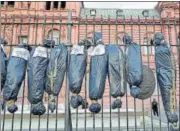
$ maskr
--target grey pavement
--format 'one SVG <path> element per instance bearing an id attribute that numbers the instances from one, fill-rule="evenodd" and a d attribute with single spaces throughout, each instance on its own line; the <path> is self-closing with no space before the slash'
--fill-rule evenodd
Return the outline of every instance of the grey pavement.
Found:
<path id="1" fill-rule="evenodd" d="M 39 119 L 40 118 L 34 117 L 32 118 L 31 123 L 31 131 L 37 131 L 39 124 L 40 126 L 40 131 L 44 131 L 47 130 L 47 123 L 48 125 L 49 131 L 54 131 L 56 126 L 56 119 L 53 115 L 49 115 L 49 121 L 46 116 Z M 101 114 L 95 117 L 95 121 L 93 121 L 93 117 L 91 115 L 87 115 L 86 125 L 87 131 L 92 131 L 93 129 L 93 123 L 95 126 L 96 131 L 98 131 L 102 130 L 102 119 Z M 77 116 L 75 115 L 72 116 L 72 120 L 73 128 L 75 129 L 77 124 L 78 128 L 77 126 L 78 131 L 84 131 L 85 123 L 85 121 L 84 114 Z M 117 114 L 113 114 L 112 112 L 112 119 L 111 123 L 112 131 L 114 131 L 119 130 L 118 125 L 118 119 Z M 64 129 L 64 119 L 62 115 L 58 115 L 57 122 L 57 127 L 58 131 L 63 131 Z M 109 115 L 104 114 L 103 123 L 104 127 L 104 131 L 109 131 L 110 125 L 110 119 Z M 127 117 L 125 116 L 120 116 L 120 125 L 121 131 L 126 131 L 127 129 Z M 20 129 L 21 122 L 21 118 L 20 118 L 16 116 L 14 118 L 13 131 L 19 131 Z M 28 117 L 24 117 L 22 123 L 22 131 L 27 131 L 29 130 L 29 126 L 30 120 Z M 5 118 L 5 131 L 10 131 L 12 128 L 12 120 L 11 118 L 7 118 L 6 120 Z M 151 127 L 151 121 L 150 117 L 146 116 L 144 117 L 145 121 L 144 126 L 145 124 L 145 130 L 150 131 Z M 141 116 L 137 116 L 137 127 L 141 129 L 136 130 L 138 131 L 143 131 L 143 117 Z M 131 114 L 128 118 L 129 128 L 133 128 L 135 127 L 135 117 L 132 115 Z M 153 129 L 156 129 L 157 127 L 157 131 L 159 131 L 159 124 L 158 120 L 153 119 Z M 162 122 L 161 124 L 164 129 L 163 131 L 166 131 L 167 125 L 167 124 Z M 133 131 L 133 129 L 132 130 L 129 131 Z"/>
<path id="2" fill-rule="evenodd" d="M 127 117 L 126 110 L 121 109 L 119 115 L 117 111 L 113 110 L 112 111 L 112 117 L 110 122 L 109 108 L 108 110 L 104 110 L 103 117 L 103 122 L 102 119 L 102 115 L 101 113 L 95 116 L 94 122 L 93 120 L 93 116 L 87 109 L 86 127 L 87 131 L 93 131 L 93 123 L 95 126 L 96 131 L 102 131 L 102 123 L 104 127 L 103 131 L 110 131 L 110 125 L 111 123 L 112 131 L 127 131 Z M 48 115 L 46 114 L 40 117 L 40 121 L 38 116 L 36 116 L 36 117 L 32 115 L 31 124 L 31 131 L 37 131 L 37 130 L 39 126 L 40 131 L 47 131 L 47 123 L 49 131 L 54 131 L 57 124 L 57 131 L 64 131 L 64 111 L 62 110 L 58 110 L 57 120 L 56 124 L 56 114 L 54 113 L 50 113 L 49 117 L 49 121 L 47 118 Z M 151 117 L 150 111 L 145 111 L 145 115 L 143 118 L 142 113 L 143 112 L 137 110 L 136 115 L 137 127 L 137 131 L 144 131 L 143 126 L 145 127 L 145 131 L 150 131 L 154 129 L 153 131 L 160 131 L 160 124 L 161 126 L 161 130 L 164 131 L 168 130 L 167 125 L 167 120 L 165 114 L 165 113 L 161 108 L 161 123 L 159 117 L 153 116 Z M 72 123 L 74 130 L 72 131 L 76 131 L 76 125 L 78 131 L 84 131 L 85 129 L 85 117 L 84 110 L 79 110 L 78 115 L 77 117 L 76 112 L 76 110 L 72 110 Z M 22 126 L 22 130 L 20 131 L 29 131 L 30 122 L 30 118 L 29 111 L 24 111 L 23 115 Z M 134 131 L 135 123 L 134 109 L 128 109 L 128 113 L 129 115 L 128 117 L 129 131 Z M 19 131 L 21 126 L 21 112 L 20 111 L 16 113 L 14 117 L 13 130 L 14 131 Z M 4 127 L 5 131 L 11 131 L 12 129 L 12 114 L 6 112 Z M 118 123 L 118 116 L 119 116 L 120 124 L 120 130 L 119 130 Z M 3 117 L 1 117 L 1 127 L 3 124 Z M 1 112 L 1 115 L 3 115 L 3 112 Z"/>

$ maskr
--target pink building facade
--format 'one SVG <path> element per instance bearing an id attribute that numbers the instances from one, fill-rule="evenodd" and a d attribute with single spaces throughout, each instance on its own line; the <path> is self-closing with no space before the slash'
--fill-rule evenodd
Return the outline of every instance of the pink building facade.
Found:
<path id="1" fill-rule="evenodd" d="M 150 40 L 155 32 L 162 32 L 164 35 L 166 40 L 172 45 L 178 45 L 179 31 L 180 33 L 179 18 L 180 14 L 179 9 L 179 2 L 159 2 L 154 9 L 149 9 L 145 10 L 139 9 L 121 9 L 92 9 L 85 8 L 83 2 L 3 2 L 1 5 L 1 24 L 1 35 L 7 40 L 9 45 L 16 45 L 21 42 L 27 42 L 28 44 L 35 45 L 41 44 L 44 39 L 54 39 L 58 44 L 59 42 L 66 43 L 67 41 L 67 29 L 68 11 L 72 12 L 72 29 L 71 33 L 72 37 L 72 43 L 77 44 L 79 40 L 88 37 L 92 31 L 99 31 L 103 33 L 103 39 L 106 44 L 110 43 L 119 42 L 116 38 L 117 34 L 121 37 L 121 35 L 125 32 L 132 35 L 135 42 L 142 45 L 146 45 L 150 44 Z M 142 46 L 143 63 L 150 66 L 153 71 L 155 69 L 154 60 L 154 46 Z M 104 106 L 108 107 L 110 102 L 109 99 L 109 87 L 107 82 L 104 95 Z M 64 103 L 65 93 L 65 83 L 59 96 L 59 103 Z M 134 108 L 134 99 L 127 93 L 129 108 Z M 172 48 L 175 58 L 177 64 L 176 68 L 178 71 L 178 61 L 177 48 L 176 46 L 172 46 Z M 176 92 L 177 99 L 179 99 L 179 73 L 177 73 L 177 87 Z M 150 99 L 144 101 L 145 108 L 150 108 Z M 142 102 L 139 99 L 136 103 L 137 108 L 142 108 Z M 28 104 L 27 95 L 27 88 L 25 88 L 25 103 Z M 126 108 L 126 99 L 124 96 L 122 99 L 124 104 L 122 108 Z M 158 90 L 156 86 L 155 94 L 154 92 L 153 97 L 158 97 Z M 81 93 L 85 97 L 85 90 L 83 87 Z M 47 97 L 45 94 L 45 104 L 47 101 Z M 18 102 L 21 103 L 22 99 L 18 99 Z M 94 17 L 91 11 L 95 11 Z M 116 14 L 118 10 L 120 14 L 117 16 Z M 10 48 L 6 47 L 8 53 Z M 18 97 L 21 98 L 22 94 Z M 88 69 L 87 71 L 87 77 L 88 75 Z"/>

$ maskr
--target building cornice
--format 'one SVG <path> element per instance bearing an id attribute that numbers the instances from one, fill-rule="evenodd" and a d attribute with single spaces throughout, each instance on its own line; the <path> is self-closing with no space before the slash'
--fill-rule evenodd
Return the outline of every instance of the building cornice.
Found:
<path id="1" fill-rule="evenodd" d="M 169 8 L 174 9 L 179 9 L 180 7 L 179 2 L 158 2 L 158 3 L 155 8 L 157 10 L 161 13 L 162 10 L 167 9 L 171 9 Z"/>
<path id="2" fill-rule="evenodd" d="M 125 25 L 129 24 L 136 25 L 161 25 L 172 24 L 170 25 L 176 24 L 176 25 L 180 23 L 180 22 L 179 18 L 164 18 L 158 19 L 160 18 L 148 19 L 140 19 L 136 18 L 130 19 L 131 18 L 119 19 L 104 19 L 99 18 L 93 19 L 86 19 L 80 18 L 76 16 L 72 16 L 73 25 L 78 23 L 83 24 L 89 24 L 106 25 L 110 24 L 111 25 Z M 56 21 L 55 23 L 57 24 L 57 19 L 58 21 L 63 20 L 67 20 L 67 16 L 52 16 L 44 15 L 46 16 L 32 15 L 6 15 L 1 17 L 2 21 L 0 22 L 8 24 L 12 24 L 12 21 L 14 17 L 15 23 L 13 24 L 21 24 L 20 22 L 21 18 L 22 19 L 25 21 L 25 19 L 29 20 L 28 19 L 34 20 L 30 22 L 37 21 L 35 22 L 39 21 L 41 25 L 42 23 L 43 25 L 44 20 L 47 20 L 49 24 L 53 22 L 48 21 L 54 19 Z M 28 24 L 28 22 L 23 22 L 22 24 Z M 8 22 L 4 22 L 5 18 L 7 21 Z M 66 24 L 64 23 L 63 23 L 64 25 Z"/>
<path id="3" fill-rule="evenodd" d="M 169 24 L 173 25 L 173 24 L 177 25 L 180 21 L 179 18 L 167 18 L 169 19 L 165 18 L 157 19 L 158 18 L 152 19 L 141 19 L 143 18 L 139 19 L 137 18 L 129 19 L 131 18 L 121 19 L 105 19 L 97 18 L 95 19 L 80 19 L 80 23 L 89 24 L 109 24 L 113 25 L 111 24 L 117 25 L 115 24 L 124 25 L 130 24 L 135 25 L 162 25 L 160 24 L 164 25 Z"/>

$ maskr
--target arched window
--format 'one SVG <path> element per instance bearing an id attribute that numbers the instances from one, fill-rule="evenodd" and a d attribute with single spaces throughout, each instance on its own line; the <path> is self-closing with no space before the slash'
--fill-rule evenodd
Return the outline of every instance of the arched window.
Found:
<path id="1" fill-rule="evenodd" d="M 154 55 L 155 53 L 155 52 L 152 40 L 154 34 L 151 32 L 147 32 L 144 36 L 143 43 L 143 45 L 142 50 L 143 48 L 142 54 L 147 55 Z"/>
<path id="2" fill-rule="evenodd" d="M 26 36 L 19 36 L 19 44 L 24 43 L 28 44 L 27 43 L 28 41 L 28 37 Z"/>
<path id="3" fill-rule="evenodd" d="M 48 35 L 48 39 L 50 39 L 54 40 L 56 45 L 59 44 L 60 37 L 60 33 L 59 30 L 53 30 L 51 31 L 50 31 Z"/>
<path id="4" fill-rule="evenodd" d="M 143 54 L 148 55 L 154 55 L 155 51 L 154 53 L 154 46 L 152 44 L 152 39 L 148 37 L 145 37 L 143 43 L 143 47 L 144 45 L 143 50 Z"/>

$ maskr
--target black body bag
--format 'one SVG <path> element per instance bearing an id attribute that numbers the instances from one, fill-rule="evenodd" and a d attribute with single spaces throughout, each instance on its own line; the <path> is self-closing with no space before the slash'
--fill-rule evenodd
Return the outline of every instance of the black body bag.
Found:
<path id="1" fill-rule="evenodd" d="M 156 45 L 155 50 L 155 58 L 157 77 L 158 82 L 161 92 L 162 99 L 164 107 L 164 108 L 168 121 L 168 122 L 173 123 L 178 121 L 178 117 L 176 113 L 171 111 L 171 106 L 173 106 L 171 102 L 171 90 L 176 87 L 174 87 L 175 81 L 175 74 L 173 67 L 173 63 L 174 63 L 172 58 L 170 49 L 169 49 L 168 45 L 164 40 L 164 38 L 162 34 L 160 33 L 156 33 L 153 40 L 155 45 Z"/>
<path id="2" fill-rule="evenodd" d="M 2 90 L 4 86 L 6 78 L 7 70 L 7 63 L 8 59 L 4 49 L 4 46 L 7 45 L 7 41 L 0 37 L 1 49 L 1 60 L 0 58 L 1 66 L 1 92 L 4 92 Z M 3 99 L 0 104 L 2 104 L 0 106 L 2 106 L 2 110 L 4 110 L 5 102 Z"/>
<path id="3" fill-rule="evenodd" d="M 141 49 L 139 45 L 133 42 L 132 43 L 132 39 L 131 36 L 130 36 L 126 34 L 123 39 L 123 41 L 126 45 L 126 76 L 127 82 L 128 82 L 130 86 L 131 94 L 134 98 L 138 98 L 138 97 L 140 94 L 140 87 L 139 87 L 142 81 L 143 76 L 142 73 L 143 75 L 143 70 L 141 54 Z"/>
<path id="4" fill-rule="evenodd" d="M 34 115 L 42 115 L 44 114 L 46 110 L 43 104 L 43 97 L 45 88 L 46 80 L 46 73 L 48 65 L 49 60 L 48 56 L 50 47 L 54 47 L 52 46 L 56 43 L 53 41 L 44 41 L 43 45 L 33 48 L 30 54 L 30 58 L 28 62 L 28 100 L 30 101 L 31 105 L 31 113 Z"/>
<path id="5" fill-rule="evenodd" d="M 110 44 L 108 46 L 107 44 L 108 54 L 108 76 L 111 90 L 111 96 L 116 99 L 112 104 L 112 109 L 121 108 L 122 103 L 121 101 L 121 97 L 124 96 L 125 92 L 125 65 L 124 56 L 122 51 L 118 44 Z"/>
<path id="6" fill-rule="evenodd" d="M 62 86 L 66 70 L 67 54 L 67 49 L 65 45 L 64 44 L 60 44 L 55 47 L 51 49 L 50 57 L 48 66 L 47 70 L 46 81 L 46 85 L 45 89 L 46 91 L 49 95 L 49 108 L 51 111 L 52 112 L 54 111 L 56 106 L 57 98 Z"/>
<path id="7" fill-rule="evenodd" d="M 13 113 L 18 110 L 17 106 L 15 104 L 16 99 L 17 101 L 17 96 L 20 88 L 24 79 L 25 79 L 26 70 L 27 66 L 27 61 L 29 57 L 29 53 L 30 47 L 28 45 L 24 44 L 21 44 L 17 46 L 19 47 L 14 48 L 10 57 L 8 61 L 7 72 L 5 86 L 4 84 L 3 99 L 5 100 L 8 107 L 8 111 L 11 113 Z"/>
<path id="8" fill-rule="evenodd" d="M 106 46 L 101 43 L 103 43 L 101 39 L 102 39 L 102 34 L 100 33 L 95 33 L 95 37 L 97 40 L 95 45 L 97 46 L 91 48 L 94 48 L 91 53 L 90 66 L 89 89 L 89 98 L 91 99 L 92 103 L 89 108 L 89 110 L 93 113 L 99 113 L 101 109 L 101 105 L 98 102 L 98 100 L 102 98 L 104 93 L 105 86 L 107 73 L 108 73 L 108 52 Z"/>
<path id="9" fill-rule="evenodd" d="M 5 83 L 7 70 L 7 58 L 6 54 L 4 50 L 4 46 L 7 45 L 7 41 L 6 41 L 2 38 L 0 38 L 1 44 L 1 60 L 0 58 L 1 64 L 1 90 L 3 88 Z"/>
<path id="10" fill-rule="evenodd" d="M 73 46 L 71 53 L 70 58 L 69 75 L 68 73 L 69 83 L 69 87 L 72 94 L 71 99 L 71 106 L 74 108 L 78 108 L 81 104 L 83 108 L 87 107 L 85 100 L 79 94 L 81 90 L 83 79 L 85 75 L 87 63 L 87 54 L 84 49 L 84 46 L 82 45 L 78 45 L 74 47 Z"/>

